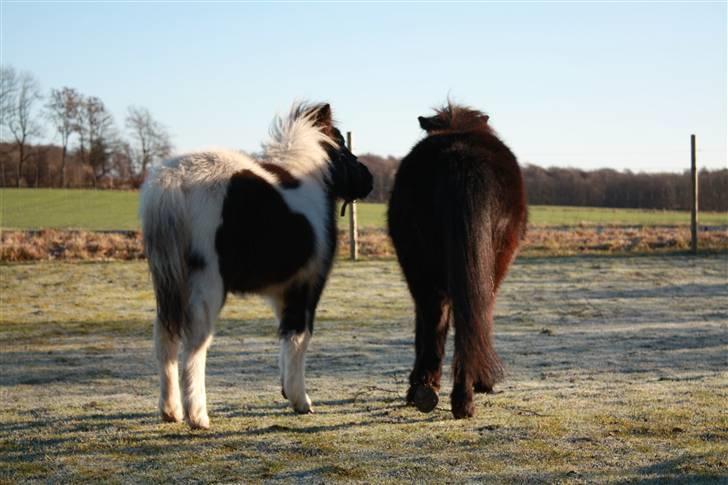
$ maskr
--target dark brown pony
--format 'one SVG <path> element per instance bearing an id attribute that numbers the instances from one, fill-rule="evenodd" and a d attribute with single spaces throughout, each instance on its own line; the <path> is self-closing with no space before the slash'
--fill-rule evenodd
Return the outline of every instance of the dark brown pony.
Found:
<path id="1" fill-rule="evenodd" d="M 457 419 L 474 415 L 473 392 L 492 392 L 493 387 L 503 376 L 503 367 L 493 347 L 493 313 L 496 293 L 525 233 L 527 218 L 526 198 L 521 172 L 515 156 L 490 128 L 487 114 L 450 103 L 431 117 L 419 117 L 419 124 L 428 133 L 403 160 L 397 173 L 388 211 L 389 232 L 416 308 L 416 356 L 406 400 L 425 413 L 431 411 L 437 404 L 446 335 L 451 322 L 455 331 L 455 354 L 453 360 L 454 387 L 451 396 L 452 413 Z"/>

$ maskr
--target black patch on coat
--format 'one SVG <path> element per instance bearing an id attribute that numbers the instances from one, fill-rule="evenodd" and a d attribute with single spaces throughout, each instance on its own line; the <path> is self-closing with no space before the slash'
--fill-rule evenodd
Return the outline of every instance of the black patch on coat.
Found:
<path id="1" fill-rule="evenodd" d="M 222 210 L 222 224 L 217 230 L 215 243 L 219 261 L 219 268 L 226 290 L 238 293 L 255 292 L 273 284 L 284 282 L 292 276 L 314 256 L 315 235 L 311 226 L 305 216 L 292 212 L 278 191 L 262 178 L 246 169 L 231 176 Z"/>
<path id="2" fill-rule="evenodd" d="M 203 270 L 207 264 L 203 256 L 195 251 L 191 251 L 187 257 L 187 262 L 188 272 L 199 271 Z"/>
<path id="3" fill-rule="evenodd" d="M 295 177 L 287 170 L 283 167 L 279 165 L 272 163 L 261 163 L 261 166 L 268 172 L 274 175 L 278 180 L 281 186 L 285 189 L 294 189 L 300 187 L 300 180 Z"/>
<path id="4" fill-rule="evenodd" d="M 310 280 L 287 289 L 284 295 L 282 318 L 280 322 L 279 331 L 280 336 L 292 333 L 300 333 L 306 330 L 313 334 L 316 309 L 325 286 L 332 266 L 337 245 L 336 205 L 332 187 L 327 184 L 326 191 L 327 195 L 326 200 L 327 207 L 325 212 L 327 245 L 328 250 L 323 256 L 319 273 Z"/>

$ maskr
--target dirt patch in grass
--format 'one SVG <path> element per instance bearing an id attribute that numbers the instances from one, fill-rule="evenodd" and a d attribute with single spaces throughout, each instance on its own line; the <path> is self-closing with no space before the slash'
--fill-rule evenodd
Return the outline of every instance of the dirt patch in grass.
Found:
<path id="1" fill-rule="evenodd" d="M 440 403 L 432 414 L 422 414 L 404 404 L 407 376 L 414 359 L 412 304 L 395 261 L 338 262 L 323 296 L 308 357 L 307 380 L 316 415 L 296 416 L 279 395 L 276 326 L 270 309 L 258 298 L 228 298 L 208 358 L 208 397 L 212 429 L 192 432 L 185 425 L 161 423 L 157 416 L 157 375 L 151 340 L 154 300 L 144 262 L 53 262 L 0 265 L 0 475 L 0 482 L 174 482 L 485 482 L 614 483 L 635 482 L 725 483 L 728 478 L 728 370 L 728 256 L 692 256 L 523 258 L 517 261 L 503 286 L 496 309 L 496 346 L 509 371 L 494 395 L 476 397 L 477 417 L 455 422 L 449 411 L 451 340 Z"/>
<path id="2" fill-rule="evenodd" d="M 690 246 L 690 228 L 653 226 L 637 227 L 611 226 L 577 226 L 573 227 L 530 227 L 521 251 L 523 256 L 557 256 L 587 254 L 635 254 L 680 252 L 687 251 Z M 141 236 L 138 231 L 99 232 L 81 231 L 42 230 L 38 231 L 3 231 L 1 235 L 0 261 L 83 260 L 101 261 L 110 260 L 135 260 L 144 258 Z M 359 253 L 366 258 L 394 258 L 394 251 L 389 238 L 383 229 L 363 229 L 359 236 Z M 700 250 L 713 252 L 728 250 L 728 227 L 704 227 L 699 234 Z M 339 234 L 339 254 L 345 257 L 349 252 L 349 234 L 342 230 Z"/>

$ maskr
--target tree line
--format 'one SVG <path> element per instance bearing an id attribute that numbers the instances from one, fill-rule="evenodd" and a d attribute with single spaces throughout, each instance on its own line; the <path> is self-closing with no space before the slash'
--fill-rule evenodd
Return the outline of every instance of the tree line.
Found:
<path id="1" fill-rule="evenodd" d="M 5 187 L 113 187 L 138 186 L 149 166 L 170 155 L 172 148 L 171 138 L 166 128 L 152 117 L 148 109 L 136 106 L 128 107 L 123 130 L 119 130 L 111 113 L 100 98 L 83 94 L 71 87 L 53 88 L 45 97 L 35 76 L 28 72 L 18 72 L 11 66 L 0 66 L 0 183 Z M 55 138 L 61 145 L 40 143 L 45 134 Z"/>
<path id="2" fill-rule="evenodd" d="M 35 77 L 27 72 L 18 72 L 11 66 L 0 66 L 0 185 L 4 187 L 72 187 L 133 188 L 139 186 L 148 168 L 170 155 L 173 149 L 169 132 L 145 107 L 128 106 L 123 130 L 119 130 L 112 115 L 100 98 L 83 94 L 71 87 L 52 89 L 44 96 Z M 530 204 L 553 205 L 685 210 L 690 208 L 691 192 L 690 174 L 622 172 L 610 169 L 587 171 L 570 168 L 543 168 L 531 164 L 522 168 Z M 728 169 L 710 171 L 702 170 L 699 175 L 701 210 L 728 211 Z M 388 199 L 400 161 L 395 156 L 383 157 L 373 154 L 364 154 L 359 157 L 370 169 L 374 177 L 374 187 L 367 201 L 384 202 Z M 46 135 L 53 137 L 58 143 L 41 144 Z"/>
<path id="3" fill-rule="evenodd" d="M 691 179 L 689 170 L 682 173 L 635 173 L 628 171 L 621 172 L 611 169 L 587 171 L 570 168 L 544 168 L 533 165 L 525 165 L 522 170 L 529 203 L 536 205 L 554 205 L 675 210 L 689 210 L 691 206 Z M 715 170 L 700 170 L 699 175 L 699 205 L 702 211 L 728 211 L 728 169 Z M 381 202 L 388 200 L 399 162 L 396 158 L 366 154 L 358 156 L 370 169 L 374 176 L 374 188 L 367 200 Z"/>
<path id="4" fill-rule="evenodd" d="M 610 169 L 587 171 L 570 168 L 545 168 L 527 164 L 522 170 L 530 204 L 677 210 L 690 210 L 691 184 L 689 171 L 682 173 L 642 173 L 622 172 Z M 142 129 L 136 136 L 136 149 L 128 142 L 115 142 L 105 155 L 85 149 L 87 141 L 77 140 L 74 150 L 66 150 L 67 145 L 25 145 L 25 153 L 32 163 L 26 163 L 22 186 L 41 187 L 71 187 L 134 188 L 139 186 L 146 168 L 157 162 L 169 152 L 169 144 L 162 150 L 148 141 Z M 716 170 L 700 170 L 699 175 L 699 200 L 701 211 L 728 211 L 728 169 Z M 365 154 L 358 157 L 373 173 L 373 190 L 366 200 L 370 202 L 387 202 L 399 163 L 399 158 Z M 19 145 L 12 143 L 0 143 L 0 185 L 7 187 L 17 186 L 16 170 L 20 156 Z M 109 162 L 105 165 L 95 157 Z"/>

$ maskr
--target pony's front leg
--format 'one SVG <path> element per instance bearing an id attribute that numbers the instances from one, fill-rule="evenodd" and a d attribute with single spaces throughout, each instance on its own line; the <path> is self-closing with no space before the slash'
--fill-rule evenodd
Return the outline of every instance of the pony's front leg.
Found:
<path id="1" fill-rule="evenodd" d="M 282 392 L 296 412 L 304 414 L 313 412 L 310 399 L 306 391 L 305 382 L 305 353 L 312 335 L 312 313 L 308 308 L 308 291 L 304 287 L 303 288 L 289 289 L 283 299 L 279 330 L 281 344 L 280 355 L 280 364 Z"/>
<path id="2" fill-rule="evenodd" d="M 173 422 L 179 422 L 183 420 L 183 415 L 179 385 L 178 362 L 179 338 L 168 331 L 160 321 L 156 319 L 154 325 L 154 336 L 156 355 L 159 363 L 160 381 L 160 394 L 159 407 L 161 416 L 164 421 Z"/>
<path id="3" fill-rule="evenodd" d="M 305 382 L 305 354 L 312 334 L 307 330 L 299 333 L 295 331 L 290 332 L 281 336 L 281 352 L 283 392 L 296 412 L 302 414 L 313 413 L 312 403 L 306 391 Z"/>

